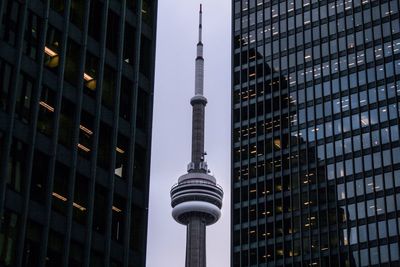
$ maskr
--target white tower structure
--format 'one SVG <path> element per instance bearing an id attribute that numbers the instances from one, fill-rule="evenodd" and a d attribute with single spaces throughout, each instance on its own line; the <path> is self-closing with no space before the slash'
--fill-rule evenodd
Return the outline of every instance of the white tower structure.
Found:
<path id="1" fill-rule="evenodd" d="M 218 221 L 220 217 L 223 197 L 223 190 L 216 182 L 215 178 L 209 174 L 209 170 L 206 162 L 204 158 L 205 154 L 204 149 L 204 127 L 205 107 L 207 103 L 207 99 L 203 95 L 204 71 L 203 45 L 202 42 L 202 7 L 200 4 L 199 21 L 199 40 L 197 44 L 197 54 L 195 68 L 195 94 L 191 99 L 191 104 L 193 108 L 192 129 L 192 157 L 191 161 L 188 165 L 188 172 L 180 177 L 177 184 L 173 186 L 170 193 L 171 195 L 172 217 L 179 223 L 187 226 L 186 261 L 186 267 L 206 267 L 206 226 L 210 225 Z"/>

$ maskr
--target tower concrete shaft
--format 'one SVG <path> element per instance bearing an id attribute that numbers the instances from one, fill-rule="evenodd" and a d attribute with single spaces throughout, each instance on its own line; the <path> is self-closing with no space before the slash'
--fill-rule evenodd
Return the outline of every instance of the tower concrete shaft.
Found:
<path id="1" fill-rule="evenodd" d="M 198 215 L 194 214 L 189 218 L 189 222 L 187 226 L 187 233 L 186 256 L 186 267 L 206 267 L 206 222 L 201 214 Z"/>
<path id="2" fill-rule="evenodd" d="M 186 267 L 206 267 L 206 226 L 210 225 L 218 221 L 221 215 L 223 192 L 222 188 L 216 183 L 216 179 L 210 174 L 204 158 L 204 141 L 205 107 L 207 103 L 207 99 L 203 96 L 204 66 L 202 36 L 202 9 L 200 4 L 199 21 L 199 40 L 197 44 L 197 52 L 195 70 L 195 94 L 191 99 L 191 104 L 193 108 L 192 135 L 192 159 L 188 166 L 188 173 L 183 175 L 178 179 L 178 183 L 171 188 L 171 195 L 172 217 L 179 223 L 187 226 L 186 263 Z"/>

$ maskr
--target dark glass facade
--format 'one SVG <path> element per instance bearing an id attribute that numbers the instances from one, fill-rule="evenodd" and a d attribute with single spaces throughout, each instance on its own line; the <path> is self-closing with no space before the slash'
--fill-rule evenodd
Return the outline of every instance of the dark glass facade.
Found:
<path id="1" fill-rule="evenodd" d="M 282 1 L 244 0 L 233 0 L 232 5 L 232 218 L 231 232 L 232 240 L 231 254 L 233 266 L 399 266 L 400 196 L 400 144 L 399 140 L 400 92 L 400 39 L 399 0 L 343 0 L 339 1 L 295 0 Z"/>
<path id="2" fill-rule="evenodd" d="M 29 0 L 23 1 L 5 0 L 0 2 L 0 223 L 0 266 L 145 266 L 150 152 L 153 97 L 156 17 L 157 0 L 87 0 Z"/>

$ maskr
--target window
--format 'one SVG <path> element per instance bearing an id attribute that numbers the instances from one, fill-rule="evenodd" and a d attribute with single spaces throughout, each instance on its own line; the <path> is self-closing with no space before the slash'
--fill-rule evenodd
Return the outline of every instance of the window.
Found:
<path id="1" fill-rule="evenodd" d="M 24 246 L 23 257 L 22 262 L 28 266 L 37 266 L 39 265 L 39 261 L 41 242 L 42 233 L 43 227 L 38 224 L 30 220 L 29 220 L 27 224 L 26 236 L 23 238 L 25 239 Z"/>
<path id="2" fill-rule="evenodd" d="M 355 204 L 349 204 L 351 205 L 347 205 L 347 214 L 348 218 L 346 218 L 350 221 L 353 221 L 357 219 L 356 215 L 356 211 L 355 208 L 356 210 Z"/>
<path id="3" fill-rule="evenodd" d="M 47 87 L 43 86 L 39 103 L 39 112 L 37 126 L 39 132 L 48 136 L 52 136 L 51 135 L 53 131 L 53 119 L 55 108 L 54 106 L 55 102 L 55 93 Z"/>
<path id="4" fill-rule="evenodd" d="M 336 135 L 341 133 L 342 132 L 342 128 L 341 124 L 342 124 L 340 119 L 336 120 L 334 122 L 334 134 Z"/>
<path id="5" fill-rule="evenodd" d="M 385 189 L 389 189 L 393 188 L 393 184 L 392 175 L 390 171 L 389 173 L 385 173 L 384 176 Z"/>
<path id="6" fill-rule="evenodd" d="M 334 156 L 333 144 L 331 143 L 327 143 L 326 146 L 326 154 L 327 158 L 330 158 Z"/>
<path id="7" fill-rule="evenodd" d="M 352 115 L 351 119 L 352 123 L 352 129 L 355 130 L 360 128 L 360 123 L 359 114 L 354 114 L 356 115 Z"/>
<path id="8" fill-rule="evenodd" d="M 82 245 L 73 240 L 71 240 L 69 260 L 69 262 L 71 266 L 78 266 L 83 264 L 83 255 L 84 249 Z"/>
<path id="9" fill-rule="evenodd" d="M 139 71 L 144 75 L 149 78 L 152 70 L 151 65 L 152 67 L 152 43 L 148 38 L 143 35 L 141 36 L 140 53 L 140 62 Z M 255 40 L 255 32 L 253 31 L 251 32 L 250 33 L 250 43 L 253 43 Z"/>
<path id="10" fill-rule="evenodd" d="M 379 130 L 375 130 L 377 131 L 373 131 L 371 134 L 372 140 L 372 146 L 378 146 L 380 145 L 380 141 Z"/>
<path id="11" fill-rule="evenodd" d="M 344 166 L 343 162 L 337 162 L 336 165 L 336 178 L 339 178 L 344 176 L 345 175 L 344 170 Z"/>
<path id="12" fill-rule="evenodd" d="M 33 87 L 33 83 L 34 83 L 33 79 L 24 73 L 20 73 L 19 76 L 20 81 L 17 90 L 17 97 L 15 110 L 18 118 L 19 117 L 24 123 L 29 123 L 30 119 L 31 111 L 30 113 L 31 107 L 31 103 Z"/>
<path id="13" fill-rule="evenodd" d="M 371 265 L 379 264 L 379 260 L 378 247 L 372 247 L 370 250 L 370 261 Z"/>
<path id="14" fill-rule="evenodd" d="M 391 125 L 390 130 L 391 138 L 392 142 L 398 141 L 399 139 L 399 137 L 398 126 L 396 125 L 392 126 Z"/>
<path id="15" fill-rule="evenodd" d="M 376 175 L 374 178 L 374 186 L 375 192 L 383 190 L 384 186 L 383 187 L 383 182 L 382 175 Z"/>
<path id="16" fill-rule="evenodd" d="M 370 223 L 369 225 L 368 223 L 368 228 L 369 240 L 376 240 L 377 238 L 376 224 L 374 223 Z"/>
<path id="17" fill-rule="evenodd" d="M 357 173 L 361 173 L 362 171 L 362 162 L 361 157 L 356 157 L 358 158 L 354 158 L 354 172 Z"/>
<path id="18" fill-rule="evenodd" d="M 132 98 L 133 86 L 131 81 L 124 77 L 123 76 L 121 90 L 120 105 L 119 116 L 123 118 L 128 121 L 130 120 L 131 106 Z"/>
<path id="19" fill-rule="evenodd" d="M 80 128 L 79 135 L 79 141 L 78 146 L 80 155 L 87 158 L 88 160 L 90 157 L 90 152 L 92 148 L 92 144 L 93 128 L 94 117 L 86 111 L 82 110 L 81 113 L 81 121 L 79 127 Z"/>
<path id="20" fill-rule="evenodd" d="M 80 77 L 78 76 L 80 75 L 79 70 L 80 68 L 78 67 L 80 63 L 80 49 L 79 45 L 70 39 L 68 41 L 66 58 L 65 73 L 65 80 L 71 84 L 72 85 L 76 86 L 78 81 Z"/>
<path id="21" fill-rule="evenodd" d="M 57 162 L 56 165 L 54 177 L 54 182 L 52 195 L 53 197 L 52 205 L 52 209 L 64 215 L 68 214 L 67 213 L 67 204 L 69 192 L 68 193 L 69 183 L 69 168 L 66 166 L 62 164 Z"/>
<path id="22" fill-rule="evenodd" d="M 135 62 L 135 35 L 136 35 L 135 31 L 133 27 L 126 23 L 125 25 L 124 42 L 123 56 L 124 62 L 128 64 L 133 66 Z"/>
<path id="23" fill-rule="evenodd" d="M 335 178 L 335 173 L 334 164 L 329 164 L 331 165 L 327 165 L 327 176 L 328 180 L 331 180 Z"/>
<path id="24" fill-rule="evenodd" d="M 47 31 L 46 37 L 45 54 L 44 61 L 43 63 L 46 67 L 54 72 L 56 72 L 57 69 L 59 64 L 59 58 L 60 48 L 59 44 L 61 43 L 62 37 L 61 32 L 56 29 L 50 25 L 49 24 Z"/>
<path id="25" fill-rule="evenodd" d="M 32 12 L 28 10 L 28 15 L 26 23 L 27 23 L 24 38 L 23 52 L 30 57 L 35 60 L 37 59 L 38 51 L 38 44 L 40 36 L 42 33 L 42 26 L 41 28 L 42 23 L 41 19 Z"/>
<path id="26" fill-rule="evenodd" d="M 337 194 L 338 200 L 346 199 L 346 195 L 345 191 L 344 184 L 338 184 L 337 187 Z"/>
<path id="27" fill-rule="evenodd" d="M 382 152 L 383 160 L 383 166 L 387 166 L 391 165 L 391 163 L 390 150 L 385 150 Z"/>
<path id="28" fill-rule="evenodd" d="M 0 221 L 0 248 L 1 246 L 0 255 L 0 264 L 7 266 L 14 266 L 15 262 L 15 257 L 16 257 L 15 253 L 18 235 L 19 233 L 18 227 L 19 223 L 19 216 L 15 213 L 8 210 L 5 210 L 3 215 Z"/>
<path id="29" fill-rule="evenodd" d="M 43 153 L 35 149 L 34 154 L 33 162 L 36 162 L 33 165 L 32 171 L 31 194 L 30 193 L 31 199 L 38 201 L 40 203 L 44 203 L 46 198 L 46 191 L 48 184 L 48 178 L 49 157 Z"/>
<path id="30" fill-rule="evenodd" d="M 371 155 L 365 155 L 364 157 L 363 155 L 364 163 L 364 171 L 368 171 L 372 169 L 372 160 Z"/>
<path id="31" fill-rule="evenodd" d="M 83 76 L 84 80 L 84 92 L 91 97 L 95 98 L 95 91 L 97 87 L 97 81 L 98 69 L 97 71 L 98 65 L 98 58 L 90 53 L 88 52 L 86 55 L 86 61 L 85 68 Z"/>
<path id="32" fill-rule="evenodd" d="M 102 122 L 100 126 L 101 131 L 100 131 L 98 143 L 98 165 L 102 167 L 107 170 L 110 168 L 110 165 L 112 153 L 115 153 L 115 149 L 112 150 L 110 146 L 112 142 L 111 138 L 112 136 L 112 132 L 111 127 L 106 124 Z"/>
<path id="33" fill-rule="evenodd" d="M 5 30 L 1 32 L 1 39 L 11 44 L 11 45 L 15 45 L 17 37 L 16 33 L 20 26 L 18 25 L 20 24 L 22 20 L 20 19 L 22 12 L 22 7 L 20 3 L 16 1 L 10 0 L 9 0 L 2 4 L 4 8 L 3 19 L 2 24 L 5 25 L 1 27 L 5 29 Z"/>
<path id="34" fill-rule="evenodd" d="M 379 112 L 380 122 L 383 122 L 388 120 L 388 115 L 387 108 L 385 107 L 381 107 L 380 109 L 379 107 Z"/>
<path id="35" fill-rule="evenodd" d="M 361 114 L 361 123 L 362 127 L 365 127 L 370 125 L 370 121 L 369 119 L 368 112 L 364 112 L 362 113 Z M 372 117 L 372 112 L 371 115 Z M 376 120 L 376 117 L 375 118 Z"/>
<path id="36" fill-rule="evenodd" d="M 390 257 L 392 261 L 396 261 L 399 260 L 399 248 L 397 243 L 392 243 L 394 244 L 390 244 L 390 253 L 391 257 Z"/>
<path id="37" fill-rule="evenodd" d="M 70 21 L 75 24 L 78 28 L 82 30 L 83 25 L 83 21 L 86 8 L 85 1 L 73 0 L 71 2 L 71 4 Z"/>
<path id="38" fill-rule="evenodd" d="M 96 184 L 95 190 L 93 218 L 93 229 L 98 232 L 102 234 L 104 234 L 106 225 L 105 223 L 106 219 L 107 207 L 108 194 L 108 190 L 104 187 L 98 184 Z"/>
<path id="39" fill-rule="evenodd" d="M 147 154 L 145 149 L 139 145 L 135 145 L 135 153 L 134 166 L 135 170 L 134 171 L 133 184 L 136 188 L 140 189 L 144 189 L 146 179 L 145 178 L 146 173 L 144 167 L 147 160 Z"/>
<path id="40" fill-rule="evenodd" d="M 124 242 L 123 241 L 124 233 L 124 227 L 125 221 L 124 219 L 126 215 L 126 204 L 125 206 L 126 201 L 118 195 L 114 194 L 112 210 L 112 239 L 120 243 Z"/>
<path id="41" fill-rule="evenodd" d="M 26 173 L 25 175 L 26 163 L 26 152 L 28 149 L 27 145 L 15 138 L 14 137 L 11 147 L 9 164 L 8 165 L 8 174 L 6 179 L 6 183 L 9 188 L 17 192 L 21 192 L 24 188 L 23 187 L 25 184 L 25 179 Z"/>
<path id="42" fill-rule="evenodd" d="M 397 156 L 400 155 L 400 147 L 397 147 L 392 149 L 392 154 L 393 164 L 395 164 L 400 163 L 400 157 Z"/>
<path id="43" fill-rule="evenodd" d="M 344 146 L 343 144 L 344 152 L 345 154 L 350 153 L 352 151 L 351 138 L 347 138 L 345 139 L 344 140 Z"/>
<path id="44" fill-rule="evenodd" d="M 333 110 L 334 114 L 340 113 L 340 108 L 341 104 L 340 99 L 337 99 L 333 100 Z"/>
<path id="45" fill-rule="evenodd" d="M 391 236 L 397 236 L 397 226 L 396 219 L 391 219 L 387 221 L 388 223 L 388 235 Z"/>
<path id="46" fill-rule="evenodd" d="M 85 224 L 86 222 L 87 210 L 88 206 L 89 184 L 89 179 L 85 177 L 78 173 L 76 174 L 74 191 L 73 212 L 73 220 L 81 224 Z"/>
<path id="47" fill-rule="evenodd" d="M 114 100 L 116 92 L 115 93 L 116 87 L 116 73 L 114 69 L 107 65 L 105 65 L 104 75 L 103 84 L 102 100 L 102 104 L 112 110 L 113 110 L 114 106 Z"/>
<path id="48" fill-rule="evenodd" d="M 396 104 L 390 104 L 389 107 L 389 116 L 390 120 L 395 119 L 396 119 L 398 115 L 397 114 L 398 111 L 397 110 Z"/>
<path id="49" fill-rule="evenodd" d="M 115 13 L 109 9 L 108 11 L 107 24 L 107 34 L 106 47 L 114 54 L 118 53 L 117 52 L 117 46 L 119 42 L 119 32 L 120 16 L 119 16 Z"/>
<path id="50" fill-rule="evenodd" d="M 147 125 L 148 119 L 147 121 L 149 109 L 149 95 L 145 91 L 140 88 L 139 88 L 137 100 L 137 110 L 136 127 L 145 131 L 146 133 L 147 129 Z"/>
<path id="51" fill-rule="evenodd" d="M 120 134 L 118 134 L 117 144 L 116 151 L 115 171 L 115 175 L 126 178 L 126 168 L 124 168 L 128 165 L 127 160 L 127 149 L 129 145 L 127 138 Z"/>
<path id="52" fill-rule="evenodd" d="M 338 156 L 343 154 L 342 140 L 337 140 L 339 141 L 335 141 L 335 156 Z"/>
<path id="53" fill-rule="evenodd" d="M 68 100 L 64 98 L 62 100 L 60 119 L 59 124 L 59 142 L 65 146 L 70 148 L 72 145 L 72 137 L 73 131 L 70 130 L 74 128 L 73 126 L 73 122 L 75 113 L 75 105 L 74 105 Z"/>
<path id="54" fill-rule="evenodd" d="M 307 108 L 307 121 L 313 121 L 314 119 L 314 106 L 311 106 Z"/>
<path id="55" fill-rule="evenodd" d="M 379 237 L 380 239 L 388 237 L 387 236 L 386 221 L 379 221 L 378 224 Z"/>
<path id="56" fill-rule="evenodd" d="M 4 61 L 0 59 L 0 109 L 2 110 L 6 110 L 8 101 L 8 93 L 11 88 L 13 84 L 13 67 Z"/>
<path id="57" fill-rule="evenodd" d="M 50 2 L 50 7 L 54 10 L 60 14 L 63 14 L 65 8 L 64 1 L 62 0 L 53 0 L 51 1 Z"/>
<path id="58" fill-rule="evenodd" d="M 351 182 L 347 182 L 346 185 L 347 198 L 350 198 L 354 197 L 354 184 L 351 180 Z"/>
<path id="59" fill-rule="evenodd" d="M 364 184 L 363 180 L 357 180 L 356 183 L 356 195 L 359 196 L 363 195 L 364 193 Z M 357 212 L 360 213 L 360 211 Z"/>
<path id="60" fill-rule="evenodd" d="M 145 219 L 144 213 L 145 211 L 141 208 L 135 205 L 132 205 L 131 214 L 131 224 L 130 229 L 132 229 L 130 235 L 130 248 L 136 251 L 142 252 L 141 251 L 142 245 L 144 241 L 145 235 L 145 224 L 144 217 Z"/>
<path id="61" fill-rule="evenodd" d="M 382 144 L 385 144 L 390 142 L 389 133 L 389 128 L 384 128 L 380 130 L 381 136 L 381 140 Z"/>
<path id="62" fill-rule="evenodd" d="M 98 28 L 98 24 L 102 22 L 98 20 L 103 16 L 99 16 L 99 14 L 103 14 L 102 9 L 103 11 L 103 3 L 100 1 L 94 1 L 90 3 L 89 27 L 88 32 L 89 36 L 90 36 L 94 39 L 99 42 L 100 40 L 101 31 Z M 136 1 L 129 0 L 127 3 L 135 2 L 136 4 Z"/>
<path id="63" fill-rule="evenodd" d="M 400 23 L 399 19 L 395 19 L 397 20 L 392 20 L 392 34 L 395 34 L 400 32 L 400 25 L 399 25 Z"/>
<path id="64" fill-rule="evenodd" d="M 358 227 L 359 241 L 360 242 L 364 242 L 368 240 L 367 237 L 367 227 L 366 225 L 362 225 Z"/>

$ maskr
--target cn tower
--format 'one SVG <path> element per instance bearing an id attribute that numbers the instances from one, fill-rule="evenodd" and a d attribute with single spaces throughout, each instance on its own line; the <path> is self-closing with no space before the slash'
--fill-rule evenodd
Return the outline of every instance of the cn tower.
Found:
<path id="1" fill-rule="evenodd" d="M 202 7 L 200 4 L 199 21 L 199 40 L 197 44 L 197 54 L 195 66 L 195 93 L 190 102 L 193 108 L 192 127 L 192 150 L 191 161 L 188 165 L 188 172 L 180 177 L 177 184 L 173 186 L 170 193 L 171 197 L 172 215 L 175 220 L 179 223 L 187 226 L 186 261 L 185 267 L 206 267 L 206 226 L 210 225 L 218 221 L 221 215 L 223 192 L 222 188 L 216 183 L 216 179 L 211 175 L 204 157 L 204 135 L 205 107 L 207 103 L 207 99 L 203 94 L 204 72 L 203 43 L 202 45 Z"/>

